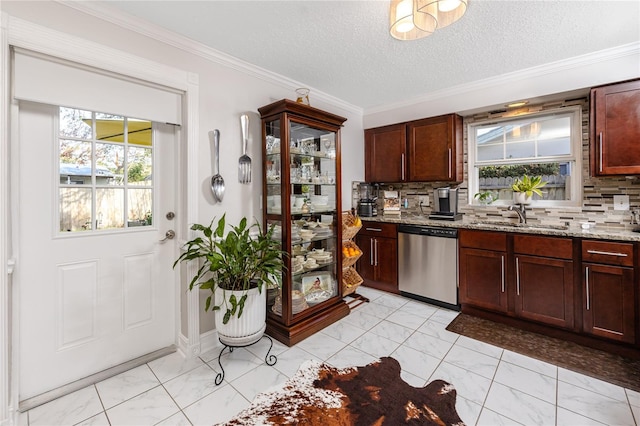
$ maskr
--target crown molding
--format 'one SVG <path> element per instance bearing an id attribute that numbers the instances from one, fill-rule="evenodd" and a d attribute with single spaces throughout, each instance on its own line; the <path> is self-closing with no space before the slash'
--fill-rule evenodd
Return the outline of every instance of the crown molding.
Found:
<path id="1" fill-rule="evenodd" d="M 547 75 L 553 75 L 575 70 L 601 63 L 631 57 L 640 57 L 640 42 L 635 42 L 611 48 L 573 57 L 525 69 L 499 75 L 465 84 L 439 90 L 407 100 L 366 109 L 364 115 L 376 114 L 436 101 L 453 96 L 499 88 L 512 83 L 516 83 Z M 640 67 L 637 74 L 640 75 Z"/>
<path id="2" fill-rule="evenodd" d="M 67 0 L 54 0 L 58 3 L 132 31 L 216 63 L 278 86 L 291 90 L 300 87 L 309 87 L 304 83 L 300 82 L 257 66 L 212 48 L 201 43 L 146 21 L 110 7 L 94 2 Z M 363 109 L 317 89 L 310 87 L 316 98 L 347 111 L 361 115 L 363 114 Z"/>

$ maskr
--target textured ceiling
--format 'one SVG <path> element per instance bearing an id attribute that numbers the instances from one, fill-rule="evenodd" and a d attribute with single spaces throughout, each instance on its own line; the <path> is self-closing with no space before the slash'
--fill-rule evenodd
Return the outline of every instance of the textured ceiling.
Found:
<path id="1" fill-rule="evenodd" d="M 460 21 L 420 40 L 403 42 L 391 38 L 388 33 L 388 1 L 366 0 L 350 1 L 106 1 L 102 5 L 115 8 L 193 39 L 220 51 L 302 83 L 364 109 L 379 107 L 455 86 L 640 40 L 640 1 L 499 0 L 470 0 L 467 12 Z"/>

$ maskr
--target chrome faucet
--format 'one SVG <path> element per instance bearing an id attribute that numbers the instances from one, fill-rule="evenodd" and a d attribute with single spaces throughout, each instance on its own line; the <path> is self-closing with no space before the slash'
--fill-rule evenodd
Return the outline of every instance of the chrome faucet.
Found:
<path id="1" fill-rule="evenodd" d="M 519 223 L 524 224 L 528 223 L 527 222 L 526 215 L 526 209 L 525 204 L 518 204 L 517 206 L 515 205 L 510 205 L 508 208 L 509 211 L 514 211 L 518 214 Z"/>

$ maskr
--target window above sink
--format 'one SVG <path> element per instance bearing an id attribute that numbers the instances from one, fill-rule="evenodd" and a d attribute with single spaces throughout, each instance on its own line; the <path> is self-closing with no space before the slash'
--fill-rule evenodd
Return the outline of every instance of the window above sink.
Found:
<path id="1" fill-rule="evenodd" d="M 581 171 L 582 167 L 582 124 L 580 107 L 568 107 L 558 109 L 507 117 L 468 124 L 469 157 L 469 204 L 478 203 L 473 194 L 489 192 L 496 205 L 508 205 L 514 203 L 511 187 L 515 179 L 520 178 L 524 175 L 541 176 L 547 183 L 543 189 L 543 197 L 534 196 L 535 205 L 541 207 L 553 207 L 580 206 L 582 201 Z"/>

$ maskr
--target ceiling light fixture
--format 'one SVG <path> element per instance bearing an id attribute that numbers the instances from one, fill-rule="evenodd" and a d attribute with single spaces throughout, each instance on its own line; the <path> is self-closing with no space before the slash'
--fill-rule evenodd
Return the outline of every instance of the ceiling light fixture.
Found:
<path id="1" fill-rule="evenodd" d="M 390 32 L 391 36 L 399 40 L 416 40 L 432 34 L 437 29 L 443 28 L 455 22 L 463 16 L 467 8 L 468 0 L 391 0 L 390 5 Z"/>

